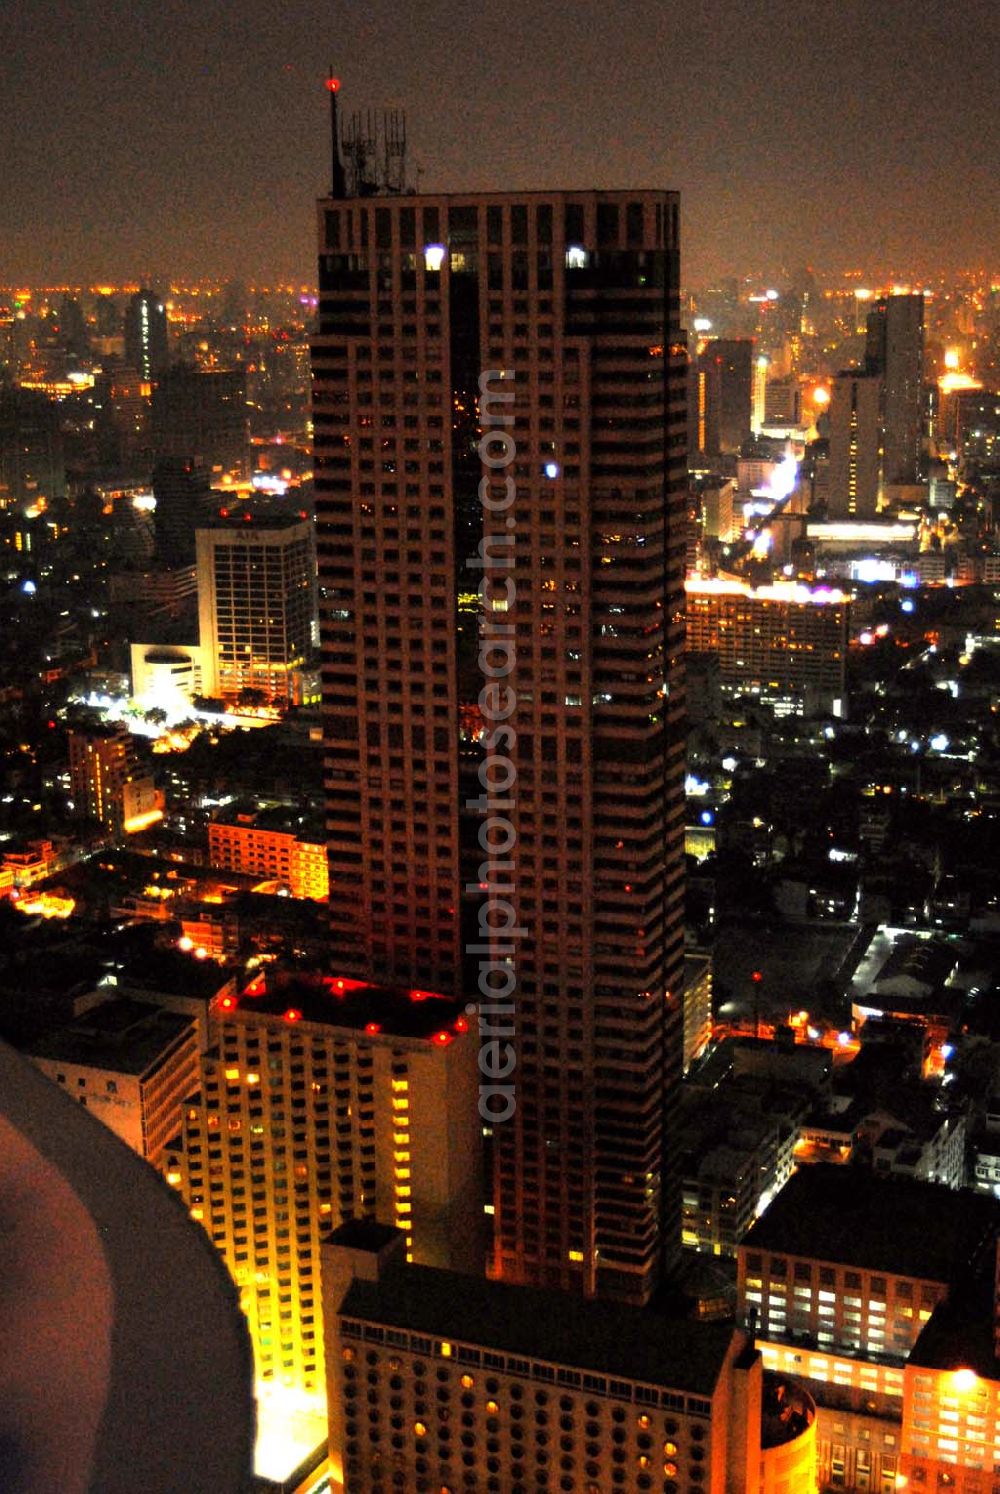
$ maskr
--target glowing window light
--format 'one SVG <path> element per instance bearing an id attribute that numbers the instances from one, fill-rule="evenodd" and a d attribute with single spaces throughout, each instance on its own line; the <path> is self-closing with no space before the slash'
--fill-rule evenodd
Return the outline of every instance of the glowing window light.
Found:
<path id="1" fill-rule="evenodd" d="M 445 246 L 440 244 L 427 244 L 424 249 L 425 269 L 429 272 L 435 273 L 440 271 L 447 255 L 447 250 Z"/>

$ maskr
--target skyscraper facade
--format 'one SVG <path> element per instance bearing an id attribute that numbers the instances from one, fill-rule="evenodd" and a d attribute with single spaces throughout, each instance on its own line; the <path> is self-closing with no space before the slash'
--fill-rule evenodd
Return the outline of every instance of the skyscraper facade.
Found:
<path id="1" fill-rule="evenodd" d="M 755 342 L 751 339 L 711 338 L 691 363 L 690 394 L 690 446 L 695 450 L 712 457 L 738 452 L 742 444 L 750 439 L 754 423 L 756 368 Z"/>
<path id="2" fill-rule="evenodd" d="M 838 518 L 860 518 L 875 516 L 881 506 L 884 486 L 883 467 L 882 382 L 877 374 L 852 370 L 839 373 L 833 381 L 830 410 L 829 515 Z"/>
<path id="3" fill-rule="evenodd" d="M 124 322 L 124 339 L 126 363 L 138 372 L 142 380 L 149 382 L 158 378 L 168 363 L 168 338 L 166 312 L 162 299 L 153 291 L 145 288 L 134 293 L 126 308 Z"/>
<path id="4" fill-rule="evenodd" d="M 345 973 L 465 992 L 459 792 L 458 592 L 478 588 L 483 572 L 466 563 L 508 544 L 508 586 L 486 587 L 483 622 L 501 612 L 517 651 L 505 683 L 516 697 L 510 900 L 521 935 L 516 956 L 516 1113 L 494 1129 L 494 1275 L 645 1302 L 679 1233 L 679 1190 L 665 1158 L 665 1119 L 681 1073 L 683 798 L 682 685 L 686 360 L 678 314 L 678 201 L 670 192 L 592 192 L 333 198 L 320 202 L 320 329 L 314 345 L 316 476 L 333 942 Z M 487 390 L 516 452 L 506 474 L 485 473 L 476 451 Z M 494 500 L 511 477 L 517 499 L 505 513 Z"/>
<path id="5" fill-rule="evenodd" d="M 203 677 L 206 694 L 232 699 L 245 689 L 260 690 L 269 701 L 291 704 L 300 702 L 302 669 L 312 644 L 314 605 L 314 559 L 312 530 L 308 521 L 258 518 L 250 522 L 232 521 L 196 532 L 200 641 L 203 652 Z"/>
<path id="6" fill-rule="evenodd" d="M 882 414 L 885 481 L 890 484 L 914 484 L 918 479 L 922 439 L 923 409 L 924 296 L 918 293 L 888 295 L 875 304 L 867 319 L 866 367 L 882 379 Z"/>

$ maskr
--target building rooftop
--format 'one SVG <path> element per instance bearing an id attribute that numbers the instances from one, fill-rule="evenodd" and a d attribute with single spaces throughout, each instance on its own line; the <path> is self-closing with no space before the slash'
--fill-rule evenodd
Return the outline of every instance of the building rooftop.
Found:
<path id="1" fill-rule="evenodd" d="M 381 1033 L 398 1037 L 427 1038 L 442 1048 L 470 1028 L 464 1005 L 436 992 L 380 985 L 347 977 L 298 975 L 282 976 L 269 982 L 262 973 L 249 983 L 239 996 L 223 996 L 220 1003 L 224 1015 L 232 1017 L 237 1011 L 282 1018 L 290 1023 L 305 1022 L 355 1029 L 374 1037 Z"/>
<path id="2" fill-rule="evenodd" d="M 903 936 L 896 943 L 875 979 L 876 988 L 903 976 L 930 988 L 940 986 L 951 976 L 958 962 L 958 956 L 953 948 L 937 940 L 922 940 L 915 936 Z"/>
<path id="3" fill-rule="evenodd" d="M 737 1333 L 731 1324 L 700 1323 L 600 1301 L 581 1300 L 566 1293 L 507 1285 L 436 1268 L 401 1264 L 387 1268 L 379 1281 L 353 1280 L 339 1308 L 342 1315 L 421 1333 L 433 1338 L 464 1342 L 502 1352 L 691 1393 L 710 1398 Z"/>
<path id="4" fill-rule="evenodd" d="M 31 1057 L 140 1077 L 151 1069 L 193 1026 L 192 1018 L 135 1001 L 110 999 L 86 1011 L 65 1026 L 37 1040 L 31 1047 Z"/>
<path id="5" fill-rule="evenodd" d="M 917 1367 L 944 1370 L 972 1369 L 982 1378 L 1000 1382 L 1000 1363 L 997 1359 L 994 1345 L 993 1290 L 992 1272 L 982 1271 L 962 1289 L 938 1306 L 918 1337 L 907 1362 Z"/>
<path id="6" fill-rule="evenodd" d="M 937 1184 L 897 1177 L 877 1177 L 860 1167 L 815 1165 L 798 1170 L 744 1237 L 742 1247 L 944 1283 L 960 1277 L 1000 1228 L 1000 1201 Z"/>

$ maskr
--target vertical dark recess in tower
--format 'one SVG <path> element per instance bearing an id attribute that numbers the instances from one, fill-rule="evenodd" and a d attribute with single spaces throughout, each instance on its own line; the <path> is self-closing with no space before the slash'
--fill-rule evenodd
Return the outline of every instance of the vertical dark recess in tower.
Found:
<path id="1" fill-rule="evenodd" d="M 479 280 L 476 253 L 478 241 L 476 209 L 450 209 L 449 245 L 465 255 L 466 272 L 451 271 L 449 295 L 450 355 L 452 404 L 452 486 L 454 506 L 456 590 L 460 594 L 478 590 L 482 573 L 469 563 L 477 556 L 483 530 L 478 488 L 480 479 L 478 398 L 481 357 L 479 314 Z M 478 841 L 479 815 L 464 806 L 481 793 L 477 775 L 481 752 L 474 744 L 460 740 L 460 847 L 465 885 L 478 883 L 479 848 Z M 460 707 L 475 704 L 481 687 L 478 663 L 478 612 L 473 608 L 460 609 L 456 594 L 455 611 L 458 646 L 458 695 Z M 462 950 L 477 942 L 478 899 L 462 897 Z M 476 977 L 476 958 L 465 956 L 466 989 L 473 990 Z"/>

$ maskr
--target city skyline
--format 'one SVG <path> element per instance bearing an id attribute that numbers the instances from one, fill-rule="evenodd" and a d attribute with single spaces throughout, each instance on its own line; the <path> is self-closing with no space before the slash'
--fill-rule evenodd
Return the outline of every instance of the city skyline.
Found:
<path id="1" fill-rule="evenodd" d="M 311 278 L 310 204 L 327 186 L 321 59 L 330 58 L 343 78 L 347 109 L 398 106 L 407 110 L 412 184 L 422 191 L 515 190 L 528 185 L 616 188 L 628 180 L 681 191 L 686 229 L 685 281 L 739 272 L 749 245 L 758 265 L 929 274 L 989 266 L 999 221 L 986 167 L 999 143 L 988 61 L 1000 22 L 979 0 L 941 26 L 911 0 L 880 17 L 852 5 L 789 28 L 776 9 L 749 20 L 728 0 L 717 0 L 666 20 L 657 6 L 635 7 L 625 38 L 615 16 L 593 4 L 540 17 L 519 6 L 471 26 L 450 0 L 408 19 L 379 6 L 341 29 L 314 0 L 300 0 L 277 19 L 251 0 L 231 23 L 138 4 L 122 19 L 109 48 L 98 16 L 66 18 L 44 2 L 13 5 L 7 23 L 15 37 L 0 67 L 10 123 L 0 150 L 7 232 L 0 280 L 44 282 L 138 274 L 280 275 L 306 282 Z M 457 137 L 449 125 L 455 99 L 462 96 L 466 129 Z M 485 143 L 471 162 L 465 146 L 470 137 Z M 39 223 L 47 224 L 45 253 L 39 252 Z"/>

